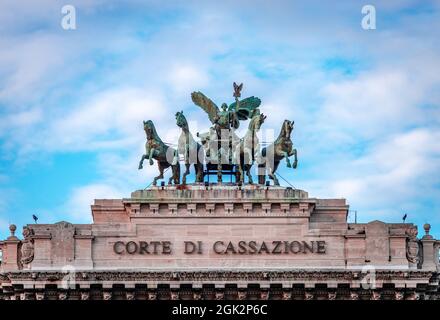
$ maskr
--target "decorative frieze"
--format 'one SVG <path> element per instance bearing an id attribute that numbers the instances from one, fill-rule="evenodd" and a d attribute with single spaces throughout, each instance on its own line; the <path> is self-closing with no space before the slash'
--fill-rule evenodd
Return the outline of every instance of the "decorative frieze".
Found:
<path id="1" fill-rule="evenodd" d="M 221 282 L 226 283 L 230 282 L 245 283 L 262 283 L 279 281 L 281 283 L 288 281 L 298 283 L 311 283 L 313 288 L 315 283 L 329 283 L 329 288 L 334 282 L 341 283 L 355 283 L 359 282 L 358 272 L 350 271 L 329 271 L 299 270 L 271 271 L 267 272 L 261 271 L 245 271 L 220 270 L 216 271 L 182 271 L 178 272 L 164 271 L 89 271 L 86 283 L 105 283 L 108 288 L 112 288 L 112 283 L 161 283 L 175 283 L 176 280 L 182 283 L 216 283 Z M 384 283 L 393 283 L 397 281 L 403 281 L 414 282 L 422 284 L 428 284 L 431 278 L 436 275 L 430 271 L 420 271 L 378 270 L 375 272 L 376 282 L 376 286 L 380 287 Z M 61 286 L 66 273 L 57 271 L 39 272 L 37 278 L 32 278 L 32 272 L 23 271 L 19 272 L 5 273 L 4 276 L 9 282 L 13 281 L 14 283 L 31 280 L 36 283 L 40 282 L 49 283 L 57 283 Z M 78 283 L 85 284 L 84 280 L 79 272 L 74 275 L 74 280 Z M 216 285 L 216 288 L 223 288 Z"/>

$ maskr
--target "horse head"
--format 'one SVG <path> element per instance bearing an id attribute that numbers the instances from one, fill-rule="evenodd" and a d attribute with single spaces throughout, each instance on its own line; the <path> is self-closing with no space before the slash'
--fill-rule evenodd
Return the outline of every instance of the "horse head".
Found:
<path id="1" fill-rule="evenodd" d="M 157 135 L 154 124 L 151 120 L 146 120 L 148 121 L 143 121 L 144 126 L 144 130 L 146 134 L 148 139 L 154 139 Z"/>
<path id="2" fill-rule="evenodd" d="M 188 123 L 185 116 L 184 117 L 183 111 L 179 111 L 181 112 L 177 112 L 175 116 L 176 118 L 176 125 L 181 128 L 188 128 Z"/>
<path id="3" fill-rule="evenodd" d="M 281 131 L 281 135 L 286 139 L 289 139 L 294 126 L 294 121 L 286 120 L 284 120 Z"/>
<path id="4" fill-rule="evenodd" d="M 254 116 L 251 120 L 249 124 L 249 130 L 254 131 L 259 131 L 262 125 L 267 117 L 262 113 Z"/>

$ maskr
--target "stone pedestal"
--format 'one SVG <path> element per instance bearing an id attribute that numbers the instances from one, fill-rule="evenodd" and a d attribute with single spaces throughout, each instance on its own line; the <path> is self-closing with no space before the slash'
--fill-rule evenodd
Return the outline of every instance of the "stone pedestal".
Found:
<path id="1" fill-rule="evenodd" d="M 429 233 L 431 227 L 428 223 L 424 225 L 425 235 L 421 238 L 422 250 L 422 258 L 423 256 L 422 264 L 422 268 L 426 270 L 437 270 L 439 263 L 438 256 L 439 245 L 439 241 L 433 238 Z"/>
<path id="2" fill-rule="evenodd" d="M 0 266 L 0 271 L 4 272 L 9 271 L 20 270 L 19 251 L 19 247 L 21 242 L 15 235 L 16 229 L 16 225 L 11 225 L 9 229 L 10 229 L 11 235 L 4 241 L 0 242 L 0 248 L 2 252 L 2 262 Z"/>

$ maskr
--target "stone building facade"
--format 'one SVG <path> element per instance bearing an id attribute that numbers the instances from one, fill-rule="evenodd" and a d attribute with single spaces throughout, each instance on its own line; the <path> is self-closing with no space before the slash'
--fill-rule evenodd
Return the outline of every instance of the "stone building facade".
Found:
<path id="1" fill-rule="evenodd" d="M 424 225 L 424 236 L 418 237 L 416 225 L 405 223 L 385 223 L 378 221 L 367 223 L 347 223 L 348 207 L 345 199 L 318 199 L 309 197 L 308 192 L 290 188 L 255 185 L 195 185 L 157 187 L 133 192 L 129 199 L 97 199 L 91 208 L 93 219 L 92 224 L 72 224 L 65 221 L 53 224 L 32 224 L 24 227 L 22 240 L 17 237 L 14 224 L 10 226 L 11 234 L 6 240 L 0 242 L 2 257 L 0 268 L 0 299 L 99 300 L 211 299 L 256 300 L 274 299 L 295 300 L 381 300 L 439 299 L 439 252 L 440 242 L 429 235 L 430 225 Z"/>

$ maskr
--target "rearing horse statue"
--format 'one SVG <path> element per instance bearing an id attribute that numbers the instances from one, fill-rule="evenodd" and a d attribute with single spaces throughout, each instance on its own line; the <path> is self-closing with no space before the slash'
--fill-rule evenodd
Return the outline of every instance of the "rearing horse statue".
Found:
<path id="1" fill-rule="evenodd" d="M 176 123 L 182 130 L 181 134 L 178 141 L 178 153 L 183 155 L 185 164 L 186 170 L 183 175 L 182 180 L 182 184 L 186 184 L 186 177 L 190 172 L 190 167 L 192 163 L 195 169 L 196 177 L 196 182 L 201 183 L 203 182 L 204 175 L 203 170 L 203 154 L 199 154 L 204 152 L 201 145 L 195 141 L 189 129 L 188 123 L 186 118 L 183 114 L 183 111 L 176 113 Z"/>
<path id="2" fill-rule="evenodd" d="M 259 140 L 257 134 L 260 129 L 266 118 L 265 114 L 258 114 L 253 116 L 249 124 L 248 129 L 246 134 L 240 141 L 235 148 L 234 157 L 238 169 L 237 174 L 237 181 L 244 183 L 244 170 L 248 178 L 249 183 L 252 184 L 253 182 L 252 176 L 250 172 L 252 166 L 255 160 L 260 158 L 260 147 Z"/>
<path id="3" fill-rule="evenodd" d="M 143 168 L 143 162 L 145 159 L 149 160 L 150 165 L 153 165 L 153 158 L 157 161 L 160 174 L 155 177 L 152 184 L 155 185 L 157 184 L 157 180 L 164 178 L 163 174 L 165 169 L 169 168 L 171 165 L 172 171 L 172 175 L 169 179 L 168 184 L 174 183 L 176 185 L 180 183 L 180 165 L 178 161 L 178 154 L 176 150 L 168 146 L 162 141 L 158 135 L 152 120 L 142 122 L 144 123 L 144 130 L 146 134 L 147 138 L 145 146 L 146 150 L 140 161 L 138 170 Z"/>
<path id="4" fill-rule="evenodd" d="M 289 157 L 293 155 L 294 157 L 293 168 L 296 168 L 298 163 L 297 156 L 297 150 L 293 148 L 293 143 L 290 136 L 293 129 L 294 121 L 284 120 L 280 133 L 278 137 L 273 143 L 266 147 L 262 149 L 262 153 L 261 151 L 262 158 L 258 167 L 260 172 L 259 177 L 259 184 L 265 184 L 265 173 L 267 172 L 270 179 L 274 180 L 274 185 L 279 185 L 279 182 L 275 174 L 281 160 L 284 158 L 286 159 L 287 167 L 290 168 L 292 167 Z"/>

